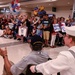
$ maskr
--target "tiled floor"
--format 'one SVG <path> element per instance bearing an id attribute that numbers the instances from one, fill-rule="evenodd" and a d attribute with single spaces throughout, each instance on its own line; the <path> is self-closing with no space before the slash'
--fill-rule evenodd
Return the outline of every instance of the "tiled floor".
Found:
<path id="1" fill-rule="evenodd" d="M 9 60 L 14 61 L 12 62 L 17 63 L 23 56 L 27 56 L 31 50 L 28 43 L 23 43 L 17 40 L 12 39 L 8 39 L 0 37 L 0 48 L 3 48 L 4 50 L 4 47 L 7 47 L 8 54 Z M 52 59 L 56 58 L 56 57 L 60 51 L 65 50 L 68 48 L 64 46 L 62 47 L 53 48 L 47 47 L 49 48 L 43 48 L 43 50 L 47 51 L 51 58 L 54 58 Z M 2 57 L 0 55 L 0 75 L 2 75 L 3 65 L 4 64 L 3 61 Z M 56 75 L 55 73 L 54 75 Z"/>

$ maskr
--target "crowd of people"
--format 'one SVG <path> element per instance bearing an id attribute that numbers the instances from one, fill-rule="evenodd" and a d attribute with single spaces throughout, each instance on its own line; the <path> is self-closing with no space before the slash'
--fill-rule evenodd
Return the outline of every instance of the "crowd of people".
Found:
<path id="1" fill-rule="evenodd" d="M 26 42 L 28 38 L 29 38 L 36 34 L 43 38 L 44 40 L 44 45 L 42 46 L 46 47 L 50 47 L 53 48 L 57 46 L 62 46 L 64 45 L 63 40 L 63 35 L 65 34 L 65 30 L 64 26 L 69 26 L 67 27 L 72 26 L 74 26 L 75 23 L 73 19 L 69 18 L 67 20 L 63 17 L 58 17 L 57 19 L 55 15 L 54 15 L 51 17 L 48 16 L 48 14 L 44 14 L 42 17 L 37 16 L 33 16 L 29 17 L 25 14 L 23 13 L 24 14 L 16 15 L 12 15 L 12 14 L 5 16 L 4 14 L 2 15 L 1 13 L 0 18 L 0 29 L 3 30 L 3 35 L 2 33 L 1 37 L 12 38 L 16 39 L 21 40 L 24 42 Z"/>
<path id="2" fill-rule="evenodd" d="M 13 64 L 11 64 L 9 59 L 8 58 L 8 54 L 6 48 L 5 50 L 1 49 L 0 50 L 0 54 L 3 58 L 4 62 L 4 68 L 6 72 L 7 75 L 26 75 L 26 70 L 28 65 L 31 65 L 29 69 L 30 69 L 32 73 L 42 73 L 44 75 L 48 75 L 60 72 L 61 75 L 75 75 L 75 71 L 74 73 L 75 67 L 75 59 L 70 51 L 70 50 L 74 52 L 75 46 L 75 26 L 74 26 L 75 24 L 74 19 L 68 18 L 66 21 L 64 17 L 55 18 L 57 17 L 54 15 L 51 17 L 48 16 L 48 14 L 44 14 L 42 17 L 36 16 L 32 16 L 28 18 L 28 16 L 27 15 L 22 13 L 22 14 L 15 16 L 17 15 L 10 15 L 4 16 L 6 15 L 0 15 L 0 29 L 3 30 L 3 35 L 2 33 L 1 37 L 9 38 L 13 38 L 18 40 L 22 40 L 24 42 L 29 42 L 30 44 L 30 48 L 31 46 L 32 51 L 27 57 L 23 57 L 23 59 L 19 62 L 16 64 L 11 65 Z M 57 58 L 52 60 L 47 61 L 49 60 L 47 59 L 51 59 L 48 54 L 43 52 L 42 49 L 44 47 L 48 47 L 48 46 L 52 48 L 54 48 L 56 45 L 61 46 L 65 45 L 69 47 L 69 51 L 64 51 L 60 52 Z"/>

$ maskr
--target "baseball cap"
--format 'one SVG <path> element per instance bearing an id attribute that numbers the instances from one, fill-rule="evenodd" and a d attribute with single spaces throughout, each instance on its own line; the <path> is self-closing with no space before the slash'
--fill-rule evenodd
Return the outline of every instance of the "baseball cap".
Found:
<path id="1" fill-rule="evenodd" d="M 43 40 L 40 36 L 36 35 L 32 36 L 30 40 L 31 40 L 30 44 L 33 45 L 33 46 L 39 44 L 37 45 L 42 45 L 43 44 Z"/>

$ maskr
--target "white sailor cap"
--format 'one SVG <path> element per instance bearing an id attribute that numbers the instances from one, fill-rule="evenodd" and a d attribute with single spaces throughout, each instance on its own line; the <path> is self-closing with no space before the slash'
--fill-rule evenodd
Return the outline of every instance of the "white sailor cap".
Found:
<path id="1" fill-rule="evenodd" d="M 73 26 L 69 27 L 65 26 L 66 34 L 73 36 L 75 36 L 75 26 Z"/>

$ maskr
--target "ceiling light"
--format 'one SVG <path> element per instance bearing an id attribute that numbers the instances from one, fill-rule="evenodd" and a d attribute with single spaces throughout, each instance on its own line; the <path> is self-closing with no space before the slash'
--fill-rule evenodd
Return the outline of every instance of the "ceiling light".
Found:
<path id="1" fill-rule="evenodd" d="M 0 5 L 0 7 L 8 7 L 10 5 L 8 4 L 6 5 Z"/>
<path id="2" fill-rule="evenodd" d="M 57 1 L 55 0 L 46 0 L 47 2 L 50 1 Z"/>
<path id="3" fill-rule="evenodd" d="M 56 0 L 49 0 L 52 1 L 58 1 Z"/>

